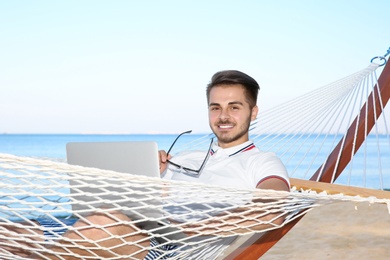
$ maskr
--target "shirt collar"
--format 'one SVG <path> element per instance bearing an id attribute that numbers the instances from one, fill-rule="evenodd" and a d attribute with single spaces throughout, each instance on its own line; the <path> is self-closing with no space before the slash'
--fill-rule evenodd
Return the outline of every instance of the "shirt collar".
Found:
<path id="1" fill-rule="evenodd" d="M 211 153 L 211 155 L 219 151 L 223 151 L 226 155 L 230 157 L 243 152 L 253 149 L 255 146 L 253 142 L 254 141 L 249 140 L 239 145 L 233 147 L 227 148 L 224 149 L 224 148 L 219 147 L 217 142 L 214 142 L 212 146 Z"/>

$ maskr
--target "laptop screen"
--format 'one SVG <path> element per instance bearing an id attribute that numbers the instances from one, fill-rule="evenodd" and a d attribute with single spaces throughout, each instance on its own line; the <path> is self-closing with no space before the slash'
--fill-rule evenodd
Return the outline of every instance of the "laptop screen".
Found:
<path id="1" fill-rule="evenodd" d="M 69 164 L 102 169 L 125 173 L 129 173 L 151 177 L 159 177 L 160 175 L 159 169 L 158 148 L 156 142 L 148 141 L 125 141 L 123 142 L 71 142 L 66 145 L 67 161 Z"/>

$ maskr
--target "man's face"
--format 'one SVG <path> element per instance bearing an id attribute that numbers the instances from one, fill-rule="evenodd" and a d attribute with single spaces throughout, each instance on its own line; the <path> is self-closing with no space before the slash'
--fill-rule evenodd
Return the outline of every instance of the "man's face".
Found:
<path id="1" fill-rule="evenodd" d="M 250 122 L 256 118 L 258 110 L 257 105 L 251 109 L 245 98 L 245 88 L 239 84 L 235 84 L 233 85 L 219 85 L 212 88 L 210 92 L 209 101 L 209 124 L 212 130 L 217 137 L 219 146 L 223 148 L 231 147 L 242 143 L 248 141 L 248 131 Z"/>

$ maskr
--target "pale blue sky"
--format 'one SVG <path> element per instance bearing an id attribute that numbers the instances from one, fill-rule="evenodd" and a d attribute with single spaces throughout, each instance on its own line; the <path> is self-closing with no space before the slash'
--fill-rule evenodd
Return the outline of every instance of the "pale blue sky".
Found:
<path id="1" fill-rule="evenodd" d="M 384 54 L 390 46 L 389 19 L 390 1 L 382 0 L 275 1 L 213 1 L 209 0 L 185 1 L 42 1 L 0 0 L 0 133 L 175 133 L 190 129 L 197 133 L 209 132 L 205 94 L 205 87 L 214 72 L 225 69 L 238 69 L 254 77 L 260 85 L 259 107 L 263 110 L 332 82 L 366 67 L 372 57 Z"/>

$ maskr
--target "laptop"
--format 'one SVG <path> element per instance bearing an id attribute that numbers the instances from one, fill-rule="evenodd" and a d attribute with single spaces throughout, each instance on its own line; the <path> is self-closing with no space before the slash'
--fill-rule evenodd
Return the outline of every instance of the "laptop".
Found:
<path id="1" fill-rule="evenodd" d="M 125 141 L 123 142 L 72 142 L 67 144 L 66 147 L 67 161 L 69 164 L 115 171 L 118 172 L 127 173 L 152 177 L 160 177 L 158 153 L 158 147 L 156 142 L 150 141 Z"/>
<path id="2" fill-rule="evenodd" d="M 139 227 L 148 230 L 158 229 L 155 233 L 161 234 L 174 233 L 164 237 L 172 239 L 184 236 L 175 229 L 168 227 L 163 228 L 164 224 L 156 221 L 143 221 L 145 218 L 160 219 L 163 214 L 162 202 L 155 198 L 145 201 L 146 198 L 145 191 L 149 191 L 147 186 L 135 185 L 130 189 L 133 191 L 130 195 L 128 186 L 126 190 L 122 187 L 123 183 L 119 180 L 103 180 L 106 185 L 102 188 L 93 188 L 95 187 L 101 187 L 101 180 L 96 180 L 89 178 L 88 181 L 84 181 L 79 178 L 70 178 L 70 190 L 71 196 L 75 198 L 76 202 L 71 204 L 73 212 L 78 215 L 85 216 L 91 213 L 91 208 L 108 207 L 119 208 L 121 212 L 127 215 L 133 220 L 140 220 Z M 67 161 L 69 164 L 95 168 L 151 177 L 160 177 L 158 151 L 157 143 L 152 141 L 125 141 L 121 142 L 75 142 L 67 143 L 66 148 Z M 123 195 L 121 195 L 126 193 L 125 200 Z"/>

